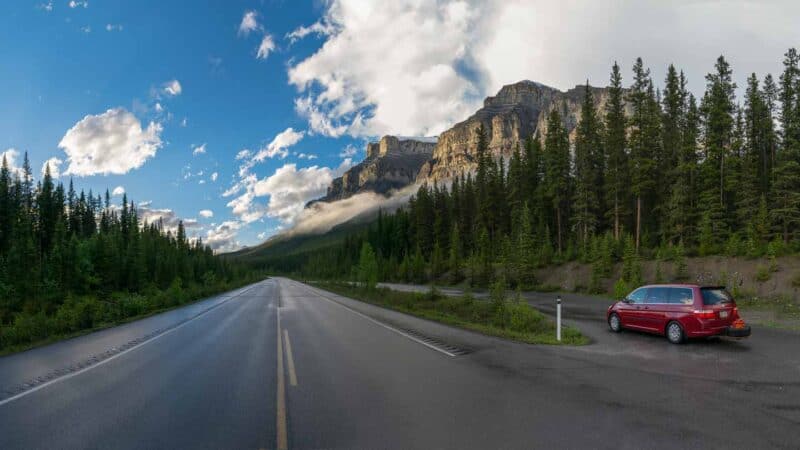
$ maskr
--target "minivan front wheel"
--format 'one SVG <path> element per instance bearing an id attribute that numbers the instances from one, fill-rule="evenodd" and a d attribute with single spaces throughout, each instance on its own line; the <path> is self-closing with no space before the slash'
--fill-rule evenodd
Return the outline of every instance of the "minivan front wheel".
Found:
<path id="1" fill-rule="evenodd" d="M 617 333 L 622 330 L 621 322 L 619 317 L 616 313 L 612 313 L 609 317 L 608 321 L 610 330 Z"/>
<path id="2" fill-rule="evenodd" d="M 685 338 L 684 332 L 681 325 L 675 321 L 671 321 L 667 326 L 666 331 L 666 335 L 669 341 L 674 344 L 680 344 L 684 342 Z"/>

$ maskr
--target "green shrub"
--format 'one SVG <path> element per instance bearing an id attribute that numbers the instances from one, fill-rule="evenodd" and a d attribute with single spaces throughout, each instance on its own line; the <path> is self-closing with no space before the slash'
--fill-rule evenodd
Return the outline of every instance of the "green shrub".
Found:
<path id="1" fill-rule="evenodd" d="M 432 285 L 425 295 L 425 299 L 432 302 L 438 300 L 443 297 L 442 296 L 442 295 L 437 288 L 433 285 Z"/>
<path id="2" fill-rule="evenodd" d="M 771 272 L 769 266 L 759 265 L 757 269 L 755 278 L 757 282 L 765 282 L 771 279 Z"/>
<path id="3" fill-rule="evenodd" d="M 625 298 L 628 294 L 630 290 L 627 284 L 624 279 L 620 278 L 614 285 L 613 290 L 613 297 L 617 300 L 621 300 Z"/>
<path id="4" fill-rule="evenodd" d="M 544 331 L 547 324 L 547 320 L 543 314 L 526 304 L 511 304 L 507 306 L 509 318 L 509 329 L 516 332 L 525 333 L 535 333 Z"/>

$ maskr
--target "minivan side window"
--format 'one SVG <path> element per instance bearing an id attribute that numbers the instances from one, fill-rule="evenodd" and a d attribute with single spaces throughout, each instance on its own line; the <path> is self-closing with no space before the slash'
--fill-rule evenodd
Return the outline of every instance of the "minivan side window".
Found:
<path id="1" fill-rule="evenodd" d="M 670 288 L 669 302 L 670 304 L 687 305 L 693 305 L 693 290 L 690 288 Z"/>
<path id="2" fill-rule="evenodd" d="M 636 304 L 640 304 L 644 303 L 645 299 L 648 289 L 646 288 L 639 288 L 627 296 L 627 299 L 632 303 Z"/>
<path id="3" fill-rule="evenodd" d="M 664 304 L 668 303 L 669 299 L 669 294 L 670 288 L 666 287 L 653 287 L 649 288 L 647 296 L 646 303 L 651 304 Z"/>

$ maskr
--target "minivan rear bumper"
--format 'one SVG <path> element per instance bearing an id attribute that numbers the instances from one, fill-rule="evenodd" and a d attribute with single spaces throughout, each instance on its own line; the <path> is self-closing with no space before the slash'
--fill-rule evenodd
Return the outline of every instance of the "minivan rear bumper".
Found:
<path id="1" fill-rule="evenodd" d="M 740 338 L 749 337 L 751 334 L 751 328 L 748 324 L 743 327 L 737 328 L 730 326 L 725 329 L 724 335 L 731 337 Z"/>

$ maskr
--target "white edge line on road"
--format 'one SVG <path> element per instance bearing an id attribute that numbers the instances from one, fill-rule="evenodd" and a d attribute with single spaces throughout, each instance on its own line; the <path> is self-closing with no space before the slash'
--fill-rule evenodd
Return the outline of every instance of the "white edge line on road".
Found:
<path id="1" fill-rule="evenodd" d="M 446 350 L 440 348 L 416 338 L 400 330 L 386 324 L 332 299 L 316 291 L 316 295 L 330 302 L 348 310 L 353 313 L 362 317 L 363 318 L 415 342 L 441 353 L 454 358 L 456 355 Z M 320 291 L 316 288 L 309 287 L 302 283 L 297 283 L 309 290 Z"/>
<path id="2" fill-rule="evenodd" d="M 119 353 L 83 368 L 75 372 L 69 373 L 41 384 L 0 401 L 0 406 L 4 405 L 53 384 L 73 377 L 100 366 L 126 354 L 142 346 L 168 334 L 201 317 L 220 306 L 252 289 L 252 287 L 233 296 L 228 297 L 215 305 L 179 325 L 169 329 Z"/>

